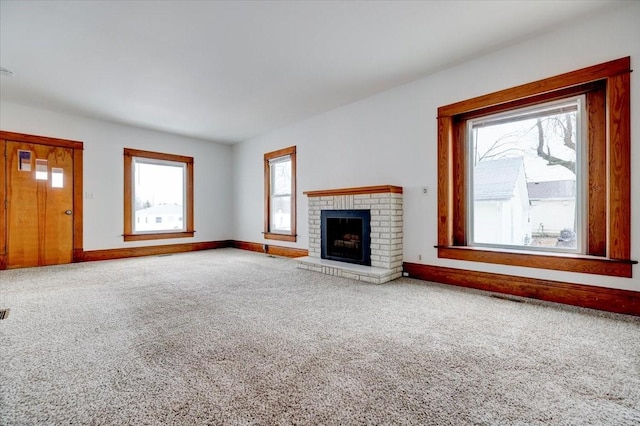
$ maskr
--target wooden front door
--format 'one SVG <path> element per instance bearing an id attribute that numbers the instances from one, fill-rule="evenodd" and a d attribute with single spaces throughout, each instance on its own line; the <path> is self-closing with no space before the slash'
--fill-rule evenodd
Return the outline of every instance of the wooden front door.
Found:
<path id="1" fill-rule="evenodd" d="M 59 146 L 22 141 L 4 140 L 4 181 L 5 209 L 4 233 L 5 237 L 5 268 L 15 268 L 71 263 L 74 258 L 74 188 L 74 149 L 67 146 Z"/>

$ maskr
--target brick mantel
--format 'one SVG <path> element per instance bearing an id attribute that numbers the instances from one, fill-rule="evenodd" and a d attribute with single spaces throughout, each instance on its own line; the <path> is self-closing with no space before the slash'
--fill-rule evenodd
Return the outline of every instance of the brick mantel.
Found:
<path id="1" fill-rule="evenodd" d="M 400 277 L 402 273 L 403 243 L 403 187 L 388 185 L 374 186 L 308 191 L 303 193 L 308 196 L 309 242 L 309 257 L 299 259 L 302 268 L 376 283 L 383 283 Z M 356 266 L 352 264 L 321 259 L 321 210 L 352 210 L 369 210 L 371 215 L 371 267 Z"/>

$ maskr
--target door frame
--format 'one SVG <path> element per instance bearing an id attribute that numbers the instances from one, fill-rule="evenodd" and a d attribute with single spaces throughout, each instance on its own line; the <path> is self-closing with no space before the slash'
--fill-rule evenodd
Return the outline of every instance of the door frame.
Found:
<path id="1" fill-rule="evenodd" d="M 72 262 L 81 261 L 83 254 L 83 142 L 71 140 L 25 134 L 0 130 L 0 171 L 3 175 L 5 184 L 0 186 L 0 270 L 6 269 L 7 252 L 7 207 L 4 201 L 6 197 L 6 185 L 7 179 L 6 170 L 7 161 L 6 156 L 6 141 L 37 144 L 72 149 L 73 175 L 73 214 L 72 218 L 73 246 Z"/>

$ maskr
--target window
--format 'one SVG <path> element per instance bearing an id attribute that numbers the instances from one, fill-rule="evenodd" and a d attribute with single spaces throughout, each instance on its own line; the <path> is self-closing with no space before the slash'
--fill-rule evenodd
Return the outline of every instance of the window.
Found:
<path id="1" fill-rule="evenodd" d="M 467 202 L 468 220 L 468 242 L 470 246 L 503 247 L 531 250 L 584 253 L 584 238 L 586 234 L 584 223 L 582 190 L 584 183 L 582 118 L 584 114 L 584 95 L 576 97 L 467 120 L 466 133 L 468 158 L 467 177 L 470 186 Z"/>
<path id="2" fill-rule="evenodd" d="M 265 211 L 264 238 L 273 239 L 285 241 L 296 241 L 296 146 L 264 154 L 265 201 Z"/>
<path id="3" fill-rule="evenodd" d="M 170 238 L 192 237 L 194 233 L 193 222 L 193 157 L 188 157 L 124 148 L 125 193 L 124 204 L 125 241 L 131 241 Z M 170 215 L 179 216 L 180 220 L 172 222 L 162 219 Z M 187 217 L 186 223 L 182 221 L 182 217 Z"/>
<path id="4" fill-rule="evenodd" d="M 51 178 L 52 176 L 51 184 L 52 188 L 63 188 L 64 186 L 64 170 L 61 168 L 55 168 L 55 167 L 51 169 Z"/>
<path id="5" fill-rule="evenodd" d="M 44 159 L 36 159 L 36 174 L 35 179 L 38 180 L 48 180 L 48 160 Z"/>
<path id="6" fill-rule="evenodd" d="M 438 256 L 445 258 L 578 272 L 631 277 L 630 242 L 629 238 L 630 220 L 630 58 L 613 61 L 439 108 L 438 161 Z"/>

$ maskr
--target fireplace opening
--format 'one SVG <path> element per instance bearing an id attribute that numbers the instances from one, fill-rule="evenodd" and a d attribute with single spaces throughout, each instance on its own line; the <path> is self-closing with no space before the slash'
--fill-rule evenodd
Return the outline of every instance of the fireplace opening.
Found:
<path id="1" fill-rule="evenodd" d="M 321 210 L 321 258 L 370 266 L 371 262 L 370 255 L 370 210 Z"/>

